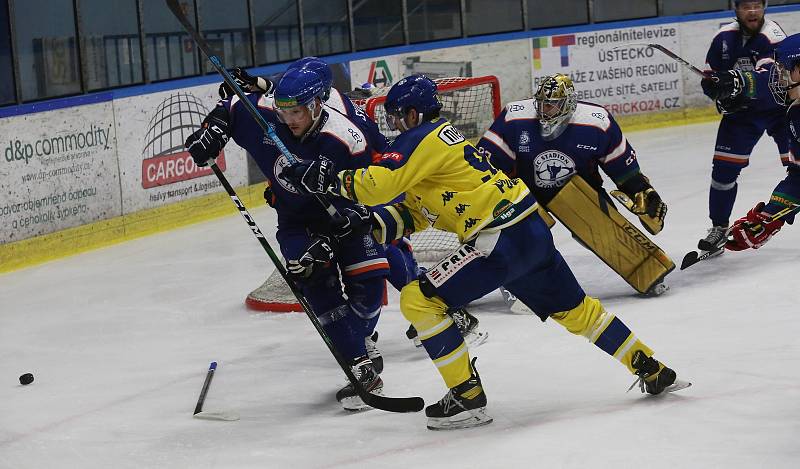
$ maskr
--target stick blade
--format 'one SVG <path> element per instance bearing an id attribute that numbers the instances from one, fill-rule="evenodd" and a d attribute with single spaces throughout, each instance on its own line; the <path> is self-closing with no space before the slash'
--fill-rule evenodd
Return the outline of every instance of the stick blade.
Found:
<path id="1" fill-rule="evenodd" d="M 359 394 L 365 404 L 377 409 L 392 412 L 403 413 L 418 412 L 422 410 L 425 405 L 424 400 L 420 397 L 402 397 L 402 398 L 382 396 L 369 393 Z"/>
<path id="2" fill-rule="evenodd" d="M 201 411 L 193 415 L 193 418 L 204 420 L 227 421 L 236 421 L 240 419 L 240 417 L 238 413 L 230 411 L 221 411 L 217 412 Z"/>

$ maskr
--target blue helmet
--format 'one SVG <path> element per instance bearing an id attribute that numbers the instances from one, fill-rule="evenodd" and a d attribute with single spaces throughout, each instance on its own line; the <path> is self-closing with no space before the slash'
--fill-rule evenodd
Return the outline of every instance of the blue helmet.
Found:
<path id="1" fill-rule="evenodd" d="M 323 85 L 325 89 L 325 94 L 323 97 L 323 101 L 327 101 L 329 97 L 333 82 L 333 75 L 330 66 L 322 60 L 316 57 L 311 56 L 299 59 L 289 65 L 288 70 L 304 68 L 313 71 L 319 74 L 322 78 Z"/>
<path id="2" fill-rule="evenodd" d="M 424 115 L 439 111 L 442 107 L 437 92 L 437 86 L 432 80 L 423 75 L 412 75 L 404 78 L 392 86 L 388 93 L 384 106 L 388 114 L 402 116 L 410 109 L 414 109 L 418 112 Z"/>
<path id="3" fill-rule="evenodd" d="M 313 102 L 314 98 L 319 97 L 322 99 L 325 91 L 322 78 L 319 74 L 311 70 L 300 68 L 290 69 L 283 75 L 275 89 L 274 96 L 276 107 L 285 109 L 301 105 L 308 105 Z"/>
<path id="4" fill-rule="evenodd" d="M 768 2 L 768 0 L 734 0 L 734 8 L 738 8 L 741 3 L 753 3 L 756 1 L 760 1 L 764 6 L 766 9 Z"/>
<path id="5" fill-rule="evenodd" d="M 798 83 L 792 83 L 790 75 L 793 69 L 800 64 L 800 34 L 794 34 L 781 41 L 776 48 L 774 54 L 774 58 L 775 62 L 771 69 L 769 79 L 769 88 L 776 102 L 780 105 L 788 105 L 788 91 L 798 85 Z"/>
<path id="6" fill-rule="evenodd" d="M 791 71 L 800 61 L 800 34 L 795 34 L 788 37 L 778 44 L 775 51 L 775 61 L 779 63 L 787 70 Z"/>

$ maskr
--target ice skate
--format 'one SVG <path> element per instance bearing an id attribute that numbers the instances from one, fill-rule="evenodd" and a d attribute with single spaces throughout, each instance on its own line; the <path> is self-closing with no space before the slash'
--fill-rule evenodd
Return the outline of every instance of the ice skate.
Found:
<path id="1" fill-rule="evenodd" d="M 726 226 L 719 226 L 715 225 L 710 228 L 705 238 L 701 239 L 698 243 L 698 249 L 705 251 L 712 251 L 719 250 L 719 255 L 725 250 L 723 248 L 727 239 L 726 235 L 728 227 Z"/>
<path id="2" fill-rule="evenodd" d="M 428 419 L 427 428 L 433 430 L 446 430 L 466 428 L 486 425 L 494 421 L 485 411 L 487 400 L 481 384 L 480 378 L 474 365 L 476 358 L 472 359 L 472 376 L 466 381 L 450 389 L 446 395 L 437 403 L 426 407 L 425 412 Z"/>
<path id="3" fill-rule="evenodd" d="M 478 346 L 485 342 L 488 338 L 488 333 L 483 331 L 479 330 L 479 320 L 468 312 L 465 308 L 454 308 L 448 310 L 448 313 L 452 318 L 456 324 L 462 336 L 469 347 L 473 348 Z"/>
<path id="4" fill-rule="evenodd" d="M 657 395 L 663 392 L 674 392 L 685 388 L 691 386 L 691 383 L 680 380 L 678 380 L 675 372 L 654 358 L 646 356 L 641 350 L 634 353 L 631 364 L 639 378 L 630 386 L 629 391 L 638 384 L 642 393 L 646 392 L 652 395 Z"/>
<path id="5" fill-rule="evenodd" d="M 661 295 L 668 291 L 670 287 L 662 281 L 660 281 L 649 288 L 643 295 L 647 297 L 656 297 Z"/>
<path id="6" fill-rule="evenodd" d="M 377 331 L 375 331 L 370 335 L 365 338 L 365 344 L 367 355 L 372 362 L 373 366 L 378 374 L 382 373 L 384 365 L 382 355 L 380 351 L 377 346 L 377 343 L 379 335 Z"/>
<path id="7" fill-rule="evenodd" d="M 383 382 L 379 375 L 376 371 L 371 360 L 366 356 L 354 360 L 351 368 L 358 381 L 364 388 L 367 392 L 378 395 L 382 395 Z M 366 409 L 370 409 L 362 400 L 356 391 L 352 383 L 349 383 L 338 391 L 335 398 L 340 402 L 345 410 L 354 411 Z"/>

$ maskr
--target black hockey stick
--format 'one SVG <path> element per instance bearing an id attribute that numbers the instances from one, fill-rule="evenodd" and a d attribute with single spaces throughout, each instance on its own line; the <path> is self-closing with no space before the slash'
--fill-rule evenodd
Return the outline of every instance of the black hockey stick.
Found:
<path id="1" fill-rule="evenodd" d="M 355 376 L 347 363 L 337 350 L 308 303 L 271 247 L 253 218 L 238 197 L 235 191 L 216 164 L 212 162 L 210 166 L 254 234 L 285 281 L 319 334 L 365 404 L 378 409 L 395 412 L 417 412 L 424 408 L 424 400 L 419 397 L 395 398 L 375 395 L 367 392 Z M 290 162 L 296 161 L 279 139 L 273 130 L 249 100 L 230 74 L 225 68 L 218 57 L 212 54 L 207 44 L 185 16 L 177 0 L 166 0 L 167 5 L 186 30 L 190 33 L 200 49 L 206 55 L 227 84 L 231 87 L 254 118 L 281 150 Z"/>
<path id="2" fill-rule="evenodd" d="M 701 70 L 686 60 L 676 54 L 664 46 L 654 43 L 632 43 L 622 46 L 616 46 L 612 49 L 617 49 L 630 46 L 644 46 L 658 50 L 690 69 L 694 73 L 704 78 L 709 78 L 709 76 Z"/>
<path id="3" fill-rule="evenodd" d="M 255 106 L 246 96 L 244 92 L 221 62 L 220 58 L 213 53 L 205 40 L 192 25 L 185 15 L 177 0 L 166 0 L 167 5 L 185 29 L 191 36 L 200 49 L 223 79 L 232 89 L 248 112 L 267 135 L 275 144 L 281 153 L 286 157 L 290 164 L 296 164 L 298 161 L 277 135 L 272 124 L 268 123 L 264 117 L 259 113 Z M 332 217 L 341 217 L 333 205 L 318 194 L 314 195 L 319 202 Z"/>

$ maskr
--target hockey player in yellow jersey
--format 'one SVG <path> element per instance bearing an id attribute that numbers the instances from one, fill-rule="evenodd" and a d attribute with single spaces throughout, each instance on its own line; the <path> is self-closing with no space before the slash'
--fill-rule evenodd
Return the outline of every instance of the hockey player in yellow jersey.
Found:
<path id="1" fill-rule="evenodd" d="M 428 428 L 439 430 L 486 425 L 493 420 L 486 411 L 486 394 L 466 346 L 455 324 L 445 312 L 448 307 L 464 305 L 493 291 L 502 285 L 533 310 L 544 322 L 549 316 L 574 334 L 581 335 L 618 360 L 637 376 L 641 390 L 653 394 L 680 389 L 689 384 L 676 379 L 676 373 L 652 357 L 653 351 L 636 337 L 618 318 L 606 311 L 598 300 L 585 294 L 559 252 L 555 249 L 548 226 L 539 215 L 537 202 L 520 179 L 511 179 L 496 169 L 445 119 L 438 116 L 441 108 L 434 83 L 425 76 L 415 75 L 401 80 L 391 88 L 386 99 L 387 123 L 401 133 L 383 155 L 381 164 L 363 169 L 336 172 L 329 161 L 300 162 L 283 172 L 295 187 L 306 192 L 340 196 L 368 205 L 386 203 L 405 193 L 403 202 L 374 209 L 372 216 L 351 220 L 354 225 L 370 225 L 379 242 L 386 242 L 431 226 L 457 234 L 462 245 L 402 290 L 400 300 L 401 313 L 418 329 L 423 345 L 450 390 L 441 401 L 426 408 Z"/>

